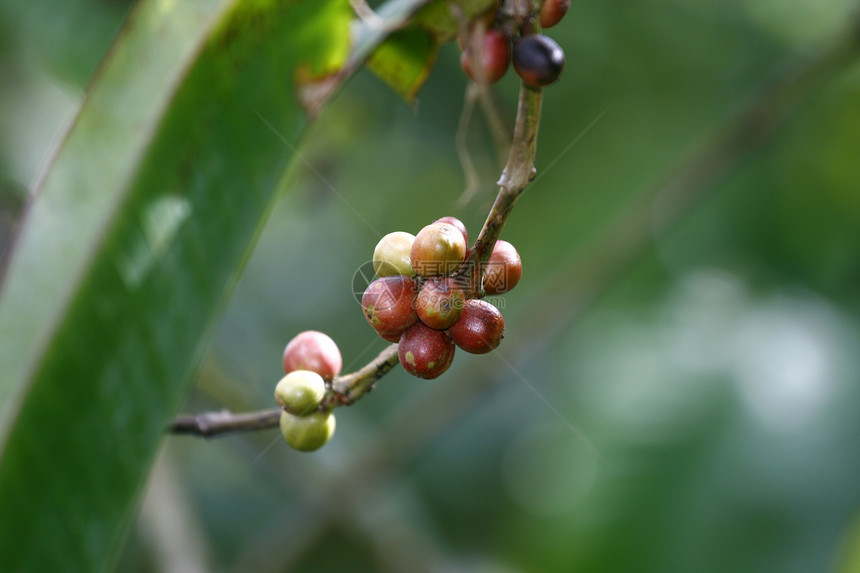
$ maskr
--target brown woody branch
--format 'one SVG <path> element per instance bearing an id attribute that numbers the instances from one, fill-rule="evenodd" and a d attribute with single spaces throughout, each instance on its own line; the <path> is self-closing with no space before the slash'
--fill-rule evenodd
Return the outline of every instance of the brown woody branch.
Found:
<path id="1" fill-rule="evenodd" d="M 479 298 L 483 296 L 482 273 L 498 238 L 517 199 L 535 176 L 534 162 L 543 91 L 522 85 L 520 91 L 516 121 L 512 145 L 507 163 L 497 184 L 500 188 L 490 212 L 476 240 L 471 253 L 464 266 L 464 273 L 470 273 L 468 298 Z"/>

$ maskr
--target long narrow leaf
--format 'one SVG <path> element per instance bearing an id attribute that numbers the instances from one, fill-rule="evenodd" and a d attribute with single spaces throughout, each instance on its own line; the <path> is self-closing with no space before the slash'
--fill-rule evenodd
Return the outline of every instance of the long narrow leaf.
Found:
<path id="1" fill-rule="evenodd" d="M 0 571 L 99 571 L 108 566 L 121 538 L 155 449 L 198 364 L 212 326 L 271 203 L 273 194 L 292 154 L 279 138 L 295 143 L 306 126 L 306 118 L 296 99 L 295 79 L 339 70 L 348 56 L 350 12 L 347 0 L 181 0 L 146 0 L 135 11 L 91 87 L 76 124 L 38 187 L 8 272 L 0 304 Z"/>

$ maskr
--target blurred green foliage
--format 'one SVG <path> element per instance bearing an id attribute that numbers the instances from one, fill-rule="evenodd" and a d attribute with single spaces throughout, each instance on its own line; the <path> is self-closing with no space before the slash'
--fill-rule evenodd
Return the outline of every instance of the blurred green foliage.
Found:
<path id="1" fill-rule="evenodd" d="M 716 131 L 775 65 L 827 41 L 848 21 L 850 3 L 839 0 L 579 1 L 559 26 L 547 32 L 565 48 L 568 64 L 560 82 L 546 90 L 537 164 L 539 177 L 520 200 L 503 233 L 524 258 L 524 279 L 503 301 L 508 335 L 496 356 L 457 356 L 452 369 L 436 381 L 420 381 L 396 370 L 358 405 L 337 411 L 338 431 L 330 445 L 311 455 L 290 451 L 274 431 L 207 441 L 167 437 L 120 565 L 121 571 L 253 571 L 684 572 L 860 571 L 860 415 L 860 296 L 860 68 L 856 65 L 806 102 L 769 145 L 748 159 L 625 273 L 578 321 L 533 326 L 535 309 L 546 303 L 543 287 L 561 279 L 608 224 Z M 353 276 L 384 232 L 417 229 L 441 215 L 458 215 L 476 235 L 492 200 L 499 167 L 482 121 L 474 119 L 468 141 L 486 186 L 470 204 L 457 206 L 464 182 L 454 145 L 465 85 L 455 44 L 446 44 L 413 109 L 369 73 L 360 73 L 322 114 L 292 174 L 226 311 L 187 411 L 271 408 L 284 344 L 305 328 L 325 331 L 339 343 L 347 370 L 359 367 L 384 346 L 363 320 L 352 287 Z M 0 6 L 0 79 L 0 182 L 5 196 L 26 190 L 103 54 L 127 4 L 92 0 L 40 15 L 17 1 Z M 503 117 L 513 118 L 517 83 L 510 73 L 495 90 Z M 605 115 L 571 148 L 571 144 L 601 114 Z"/>

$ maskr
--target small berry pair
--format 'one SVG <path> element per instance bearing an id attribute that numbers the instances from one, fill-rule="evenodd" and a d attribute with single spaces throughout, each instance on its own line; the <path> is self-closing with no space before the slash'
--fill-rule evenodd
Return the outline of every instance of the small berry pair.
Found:
<path id="1" fill-rule="evenodd" d="M 332 411 L 321 408 L 326 392 L 326 384 L 339 374 L 342 366 L 342 359 L 339 349 L 332 339 L 323 333 L 315 331 L 305 331 L 293 338 L 286 347 L 283 356 L 283 364 L 286 375 L 276 384 L 275 399 L 283 409 L 280 418 L 280 428 L 285 441 L 294 449 L 307 452 L 317 450 L 330 440 L 334 433 L 336 424 Z"/>
<path id="2" fill-rule="evenodd" d="M 512 59 L 514 69 L 527 86 L 537 89 L 551 84 L 557 80 L 565 64 L 564 52 L 554 40 L 542 34 L 531 34 L 520 37 L 508 35 L 503 22 L 498 21 L 499 14 L 492 12 L 474 19 L 468 29 L 470 34 L 465 38 L 460 37 L 461 53 L 461 66 L 468 77 L 476 83 L 489 85 L 497 82 L 504 76 Z M 543 28 L 549 28 L 557 24 L 569 10 L 570 0 L 545 0 L 542 4 L 539 13 L 535 15 Z"/>
<path id="3" fill-rule="evenodd" d="M 383 339 L 399 343 L 399 359 L 405 370 L 417 377 L 428 379 L 436 378 L 450 367 L 457 346 L 468 352 L 479 354 L 489 352 L 498 346 L 504 334 L 504 319 L 496 307 L 482 300 L 468 299 L 470 275 L 464 265 L 467 255 L 468 233 L 462 222 L 453 217 L 443 217 L 422 229 L 409 244 L 410 234 L 403 232 L 390 233 L 381 240 L 374 250 L 373 265 L 380 277 L 368 286 L 362 298 L 363 313 L 368 322 Z M 489 294 L 500 294 L 513 288 L 521 277 L 522 267 L 519 255 L 510 243 L 498 240 L 481 277 L 484 291 Z"/>

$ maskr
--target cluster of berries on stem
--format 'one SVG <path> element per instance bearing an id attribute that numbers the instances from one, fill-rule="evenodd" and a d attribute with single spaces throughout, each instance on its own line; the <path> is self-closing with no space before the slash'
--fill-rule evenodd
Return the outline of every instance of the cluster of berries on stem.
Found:
<path id="1" fill-rule="evenodd" d="M 330 440 L 335 430 L 333 408 L 354 403 L 399 362 L 410 373 L 421 378 L 437 378 L 451 366 L 456 348 L 475 354 L 491 352 L 502 342 L 505 325 L 500 311 L 482 297 L 506 293 L 519 282 L 523 266 L 514 246 L 497 238 L 518 197 L 534 176 L 534 161 L 543 87 L 557 80 L 565 61 L 563 53 L 554 41 L 534 32 L 558 23 L 570 4 L 565 0 L 545 0 L 539 10 L 526 14 L 502 14 L 509 6 L 526 6 L 516 1 L 502 3 L 487 18 L 473 20 L 470 30 L 489 30 L 481 36 L 471 33 L 460 46 L 488 59 L 469 57 L 469 63 L 478 62 L 477 78 L 501 78 L 512 59 L 522 80 L 511 152 L 498 183 L 500 190 L 477 240 L 469 249 L 468 233 L 461 220 L 445 216 L 424 227 L 416 236 L 405 232 L 389 233 L 377 244 L 372 261 L 377 277 L 364 291 L 361 302 L 366 320 L 383 339 L 394 343 L 360 369 L 341 376 L 342 358 L 336 343 L 324 333 L 305 330 L 290 341 L 283 354 L 284 377 L 276 384 L 275 399 L 280 407 L 242 415 L 224 411 L 177 417 L 171 425 L 171 431 L 208 437 L 231 432 L 257 430 L 278 425 L 287 444 L 300 451 L 316 451 Z"/>
<path id="2" fill-rule="evenodd" d="M 443 217 L 422 229 L 416 236 L 403 232 L 390 233 L 381 239 L 374 250 L 373 266 L 378 278 L 369 284 L 362 297 L 362 310 L 368 322 L 383 339 L 397 343 L 397 359 L 407 372 L 420 378 L 430 379 L 438 377 L 451 366 L 456 348 L 475 354 L 489 353 L 499 345 L 504 335 L 504 320 L 498 308 L 479 297 L 504 293 L 516 286 L 522 275 L 522 262 L 516 250 L 509 242 L 497 240 L 486 264 L 477 275 L 482 278 L 480 285 L 473 285 L 468 233 L 462 222 L 453 217 Z M 275 386 L 275 399 L 280 407 L 279 425 L 285 441 L 296 450 L 308 452 L 317 450 L 328 442 L 335 432 L 336 423 L 332 409 L 336 404 L 326 399 L 334 391 L 342 366 L 341 354 L 335 342 L 323 332 L 305 331 L 294 337 L 285 348 L 282 361 L 285 375 Z"/>
<path id="3" fill-rule="evenodd" d="M 415 236 L 401 231 L 390 233 L 381 239 L 374 250 L 373 265 L 378 277 L 366 289 L 361 300 L 364 316 L 380 337 L 388 341 L 399 343 L 398 351 L 399 361 L 406 371 L 419 378 L 431 379 L 439 376 L 451 366 L 456 347 L 468 352 L 478 354 L 490 352 L 499 345 L 504 335 L 504 320 L 500 311 L 493 305 L 480 299 L 485 294 L 500 294 L 508 291 L 520 281 L 522 265 L 519 255 L 510 243 L 498 240 L 488 261 L 477 275 L 482 278 L 480 286 L 472 284 L 474 274 L 470 266 L 467 229 L 461 221 L 453 217 L 443 217 L 424 227 Z"/>

